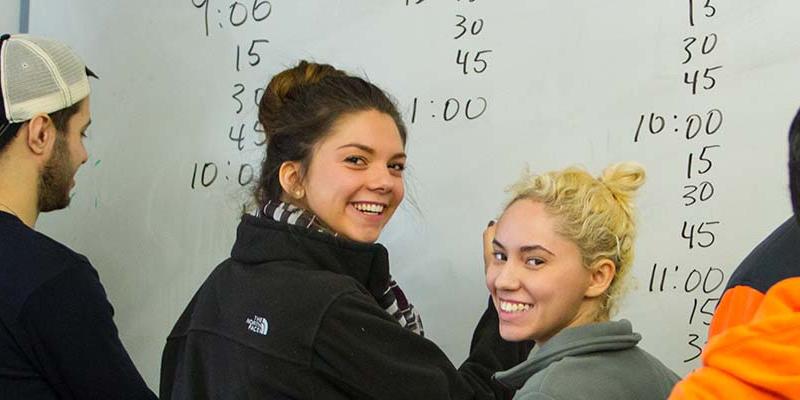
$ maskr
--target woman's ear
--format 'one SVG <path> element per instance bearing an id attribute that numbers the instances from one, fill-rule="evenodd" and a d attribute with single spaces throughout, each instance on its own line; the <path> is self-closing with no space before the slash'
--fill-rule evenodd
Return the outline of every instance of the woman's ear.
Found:
<path id="1" fill-rule="evenodd" d="M 607 291 L 613 280 L 616 274 L 616 265 L 612 260 L 604 258 L 595 262 L 589 269 L 590 273 L 590 284 L 585 293 L 585 297 L 594 298 L 604 295 Z"/>
<path id="2" fill-rule="evenodd" d="M 304 188 L 302 186 L 302 168 L 300 162 L 296 161 L 284 161 L 279 168 L 279 180 L 284 193 L 288 195 L 288 197 L 297 200 L 299 200 L 303 198 L 305 194 Z"/>

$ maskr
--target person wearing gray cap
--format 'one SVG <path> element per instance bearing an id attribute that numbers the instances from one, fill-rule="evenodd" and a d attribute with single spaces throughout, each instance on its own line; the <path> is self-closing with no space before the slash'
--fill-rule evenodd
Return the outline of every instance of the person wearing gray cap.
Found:
<path id="1" fill-rule="evenodd" d="M 96 77 L 70 48 L 60 42 L 26 35 L 3 35 L 0 40 L 0 398 L 5 400 L 26 399 L 155 399 L 123 347 L 113 320 L 113 311 L 96 271 L 85 257 L 34 229 L 39 213 L 66 208 L 77 170 L 88 158 L 82 141 L 90 123 L 89 76 Z"/>

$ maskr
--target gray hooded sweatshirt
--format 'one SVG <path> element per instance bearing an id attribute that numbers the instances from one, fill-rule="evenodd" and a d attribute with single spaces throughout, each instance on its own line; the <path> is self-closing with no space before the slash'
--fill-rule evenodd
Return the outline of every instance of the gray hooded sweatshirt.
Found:
<path id="1" fill-rule="evenodd" d="M 642 336 L 632 331 L 631 323 L 625 320 L 592 324 L 564 329 L 549 340 L 540 348 L 534 349 L 526 361 L 509 370 L 496 373 L 495 378 L 507 387 L 518 390 L 514 400 L 600 400 L 609 399 L 618 400 L 633 399 L 637 400 L 666 399 L 679 377 L 672 371 L 651 355 L 637 346 Z"/>

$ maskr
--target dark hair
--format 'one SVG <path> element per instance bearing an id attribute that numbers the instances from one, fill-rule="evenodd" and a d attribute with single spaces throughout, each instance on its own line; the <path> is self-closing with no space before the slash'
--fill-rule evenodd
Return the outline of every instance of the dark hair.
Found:
<path id="1" fill-rule="evenodd" d="M 790 127 L 789 136 L 789 168 L 790 192 L 794 215 L 800 224 L 800 166 L 800 110 L 798 110 Z"/>
<path id="2" fill-rule="evenodd" d="M 79 112 L 81 105 L 85 100 L 84 98 L 83 100 L 63 109 L 53 112 L 49 114 L 50 118 L 58 132 L 67 132 L 69 120 Z M 23 123 L 13 124 L 0 137 L 0 154 L 3 153 L 8 143 L 10 143 L 17 135 Z M 18 125 L 15 128 L 14 125 Z"/>
<path id="3" fill-rule="evenodd" d="M 298 65 L 283 71 L 273 77 L 267 86 L 259 105 L 259 122 L 263 126 L 268 143 L 257 188 L 254 194 L 257 204 L 262 206 L 269 201 L 279 201 L 283 192 L 278 175 L 281 164 L 287 161 L 300 161 L 303 168 L 307 169 L 314 145 L 327 135 L 335 123 L 343 116 L 362 111 L 375 110 L 390 116 L 397 126 L 404 146 L 406 142 L 406 128 L 394 103 L 379 87 L 361 78 L 352 76 L 329 65 L 300 61 Z"/>

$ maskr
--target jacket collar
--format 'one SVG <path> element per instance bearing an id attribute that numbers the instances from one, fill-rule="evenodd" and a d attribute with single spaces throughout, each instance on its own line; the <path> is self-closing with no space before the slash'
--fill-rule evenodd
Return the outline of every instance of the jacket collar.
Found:
<path id="1" fill-rule="evenodd" d="M 495 378 L 506 387 L 517 390 L 523 386 L 528 379 L 551 364 L 569 356 L 578 356 L 595 352 L 624 350 L 636 346 L 641 339 L 641 335 L 633 332 L 631 324 L 628 320 L 623 320 L 595 323 L 564 329 L 549 340 L 542 346 L 533 350 L 527 360 L 508 370 L 496 373 Z"/>
<path id="2" fill-rule="evenodd" d="M 292 225 L 250 215 L 244 215 L 237 229 L 237 237 L 231 253 L 233 259 L 244 264 L 263 264 L 275 261 L 294 261 L 301 268 L 330 271 L 352 277 L 365 287 L 374 297 L 380 298 L 388 286 L 389 278 L 389 266 L 387 249 L 379 244 L 368 244 L 355 242 L 342 238 Z"/>

